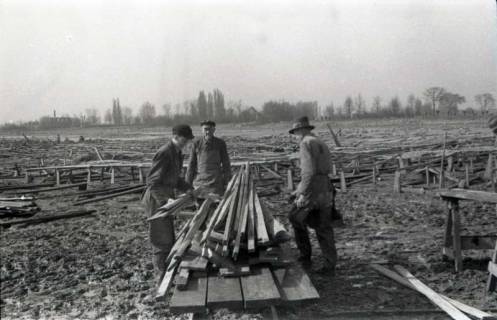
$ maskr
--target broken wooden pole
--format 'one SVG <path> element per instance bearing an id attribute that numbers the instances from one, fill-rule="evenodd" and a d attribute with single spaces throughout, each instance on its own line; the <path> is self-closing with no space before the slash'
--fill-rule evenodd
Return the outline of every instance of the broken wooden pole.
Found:
<path id="1" fill-rule="evenodd" d="M 347 191 L 347 187 L 345 177 L 344 172 L 342 169 L 340 172 L 340 190 L 341 192 L 345 192 Z"/>
<path id="2" fill-rule="evenodd" d="M 394 193 L 401 193 L 401 173 L 398 169 L 396 172 L 395 170 L 394 180 L 394 184 L 393 189 Z"/>
<path id="3" fill-rule="evenodd" d="M 339 147 L 341 147 L 341 145 L 339 141 L 330 124 L 328 123 L 327 122 L 327 126 L 332 137 L 336 146 Z"/>
<path id="4" fill-rule="evenodd" d="M 60 190 L 78 187 L 79 190 L 85 190 L 87 186 L 86 182 L 82 183 L 80 183 L 74 184 L 64 185 L 53 187 L 41 189 L 31 190 L 25 191 L 21 193 L 23 194 L 39 193 L 44 192 L 51 191 Z"/>
<path id="5" fill-rule="evenodd" d="M 111 177 L 110 184 L 114 184 L 115 182 L 115 171 L 114 167 L 111 167 Z"/>
<path id="6" fill-rule="evenodd" d="M 447 136 L 447 132 L 444 133 L 443 145 L 442 156 L 441 161 L 439 187 L 441 189 L 445 187 L 444 178 L 444 168 L 445 156 L 446 144 Z"/>
<path id="7" fill-rule="evenodd" d="M 489 153 L 489 154 L 485 171 L 483 176 L 486 180 L 490 180 L 492 178 L 493 166 L 493 157 L 492 153 Z"/>
<path id="8" fill-rule="evenodd" d="M 428 165 L 426 168 L 425 166 L 425 175 L 426 183 L 426 187 L 429 187 L 430 183 L 430 173 Z"/>
<path id="9" fill-rule="evenodd" d="M 97 202 L 100 201 L 129 194 L 143 192 L 141 191 L 145 190 L 146 186 L 140 186 L 138 187 L 133 189 L 115 193 L 108 195 L 92 199 L 74 202 L 73 205 L 79 205 Z"/>
<path id="10" fill-rule="evenodd" d="M 291 168 L 289 168 L 287 172 L 287 188 L 289 191 L 293 191 L 294 189 L 293 177 L 293 173 Z"/>
<path id="11" fill-rule="evenodd" d="M 97 210 L 80 210 L 64 214 L 48 216 L 40 217 L 30 218 L 19 220 L 4 222 L 0 222 L 0 227 L 9 227 L 13 225 L 23 224 L 27 225 L 47 222 L 61 219 L 65 219 L 83 216 L 92 214 Z"/>
<path id="12" fill-rule="evenodd" d="M 88 167 L 87 172 L 87 183 L 90 184 L 91 182 L 91 169 L 92 168 Z"/>
<path id="13" fill-rule="evenodd" d="M 60 186 L 60 172 L 57 168 L 55 171 L 56 183 L 57 186 Z"/>

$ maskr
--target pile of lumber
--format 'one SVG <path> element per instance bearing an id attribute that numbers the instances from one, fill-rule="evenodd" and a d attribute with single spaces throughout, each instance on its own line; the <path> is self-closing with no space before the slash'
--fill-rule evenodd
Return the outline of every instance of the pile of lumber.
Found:
<path id="1" fill-rule="evenodd" d="M 281 223 L 276 220 L 260 200 L 255 189 L 250 164 L 246 162 L 230 181 L 224 195 L 217 204 L 212 198 L 207 197 L 193 216 L 183 227 L 177 235 L 177 239 L 166 261 L 167 267 L 156 296 L 163 297 L 171 290 L 172 294 L 169 305 L 172 312 L 204 312 L 209 308 L 221 307 L 235 309 L 265 307 L 270 305 L 320 298 L 309 278 L 301 268 L 293 264 L 280 244 L 290 239 L 289 235 Z M 180 212 L 179 209 L 191 200 L 187 195 L 162 207 L 152 219 Z"/>
<path id="2" fill-rule="evenodd" d="M 33 198 L 18 197 L 16 198 L 0 198 L 0 217 L 15 217 L 32 216 L 37 213 L 40 209 L 37 204 L 33 200 Z"/>

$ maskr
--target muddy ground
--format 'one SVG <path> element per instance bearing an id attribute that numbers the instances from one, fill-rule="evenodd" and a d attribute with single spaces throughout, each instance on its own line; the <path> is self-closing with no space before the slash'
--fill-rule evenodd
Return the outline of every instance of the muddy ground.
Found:
<path id="1" fill-rule="evenodd" d="M 147 240 L 147 226 L 138 195 L 129 195 L 84 206 L 98 211 L 90 216 L 27 226 L 14 226 L 1 230 L 0 247 L 1 319 L 101 319 L 171 319 L 181 317 L 169 313 L 166 302 L 154 300 L 155 286 L 151 261 L 151 249 Z M 369 183 L 353 185 L 346 193 L 338 193 L 337 206 L 344 216 L 345 226 L 334 228 L 339 257 L 336 277 L 330 278 L 308 273 L 321 296 L 320 301 L 287 307 L 277 307 L 279 317 L 286 319 L 370 318 L 393 319 L 449 319 L 422 296 L 378 274 L 367 265 L 373 262 L 402 265 L 437 292 L 479 308 L 497 310 L 497 293 L 485 295 L 485 284 L 488 276 L 487 265 L 491 251 L 465 252 L 464 272 L 455 274 L 452 262 L 443 260 L 441 253 L 446 207 L 436 194 L 394 193 L 391 177 L 386 177 L 376 185 Z M 109 128 L 94 130 L 86 129 L 27 133 L 29 144 L 17 133 L 3 134 L 1 141 L 2 159 L 2 186 L 22 183 L 22 179 L 6 178 L 14 162 L 21 166 L 37 166 L 42 157 L 45 165 L 60 164 L 72 148 L 72 160 L 91 154 L 91 146 L 97 146 L 106 155 L 126 155 L 126 160 L 145 161 L 153 156 L 154 151 L 167 140 L 169 128 L 126 129 Z M 440 141 L 445 128 L 451 138 L 469 140 L 490 136 L 482 121 L 464 122 L 412 122 L 385 121 L 367 123 L 353 122 L 335 124 L 343 129 L 339 136 L 342 144 L 352 150 L 358 150 Z M 235 158 L 256 153 L 262 155 L 291 152 L 297 145 L 286 133 L 288 123 L 260 126 L 219 126 L 217 135 L 226 138 L 230 154 Z M 497 233 L 496 206 L 462 202 L 462 224 L 465 231 L 480 234 Z M 43 194 L 35 201 L 42 209 L 36 217 L 74 210 L 74 191 L 63 190 Z M 272 316 L 267 308 L 243 313 L 233 313 L 226 310 L 212 310 L 207 319 L 256 319 Z M 265 202 L 290 230 L 285 214 L 290 209 L 283 195 L 278 194 L 263 198 Z M 334 149 L 325 125 L 320 123 L 315 131 Z M 321 263 L 319 246 L 313 237 L 314 267 L 319 267 Z M 102 189 L 109 182 L 95 182 L 89 189 Z M 60 144 L 53 144 L 57 132 L 63 137 Z M 289 245 L 293 256 L 298 254 L 292 241 Z M 75 143 L 81 134 L 87 139 L 84 143 Z"/>

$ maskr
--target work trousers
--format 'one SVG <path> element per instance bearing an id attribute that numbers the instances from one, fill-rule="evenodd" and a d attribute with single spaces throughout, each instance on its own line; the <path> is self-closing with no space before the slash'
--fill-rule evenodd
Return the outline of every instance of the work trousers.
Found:
<path id="1" fill-rule="evenodd" d="M 311 241 L 310 243 L 308 226 L 314 229 L 325 261 L 325 266 L 334 269 L 336 265 L 337 258 L 337 254 L 335 245 L 333 228 L 331 224 L 331 218 L 330 213 L 331 209 L 331 205 L 321 206 L 311 206 L 311 205 L 301 208 L 294 207 L 291 214 L 288 216 L 294 230 L 295 240 L 298 248 L 302 256 L 310 259 L 312 252 Z"/>
<path id="2" fill-rule="evenodd" d="M 153 263 L 156 274 L 160 278 L 167 268 L 166 264 L 166 260 L 175 242 L 174 223 L 174 217 L 167 217 L 153 220 L 149 222 L 149 237 L 153 250 Z M 155 214 L 157 209 L 166 203 L 169 198 L 167 194 L 151 191 L 148 187 L 143 197 L 143 201 L 145 212 L 149 217 Z"/>

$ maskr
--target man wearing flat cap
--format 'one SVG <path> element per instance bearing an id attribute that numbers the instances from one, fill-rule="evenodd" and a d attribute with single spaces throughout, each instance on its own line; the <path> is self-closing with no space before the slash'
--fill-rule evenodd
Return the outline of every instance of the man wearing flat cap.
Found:
<path id="1" fill-rule="evenodd" d="M 185 181 L 180 175 L 182 170 L 183 162 L 182 150 L 194 137 L 192 133 L 192 129 L 187 125 L 175 125 L 172 130 L 172 137 L 171 141 L 160 148 L 154 156 L 151 169 L 148 174 L 147 179 L 147 187 L 142 200 L 144 205 L 146 214 L 150 216 L 154 215 L 159 207 L 165 204 L 169 199 L 174 198 L 174 189 L 178 190 L 182 192 L 192 190 L 192 186 Z M 173 217 L 166 217 L 150 221 L 149 230 L 149 235 L 153 250 L 153 262 L 156 273 L 156 277 L 159 281 L 166 269 L 166 260 L 173 246 L 175 241 Z"/>
<path id="2" fill-rule="evenodd" d="M 328 176 L 331 170 L 331 163 L 330 152 L 326 144 L 317 138 L 311 131 L 315 127 L 310 125 L 307 117 L 301 117 L 294 122 L 289 133 L 296 135 L 300 138 L 300 158 L 301 180 L 297 188 L 292 194 L 295 198 L 294 206 L 288 216 L 294 230 L 295 238 L 300 254 L 299 261 L 305 267 L 310 267 L 312 250 L 307 225 L 314 229 L 324 258 L 324 265 L 316 272 L 327 275 L 334 275 L 337 257 L 330 212 L 333 187 Z"/>
<path id="3" fill-rule="evenodd" d="M 231 178 L 231 167 L 226 144 L 223 140 L 214 136 L 216 125 L 214 121 L 209 120 L 201 122 L 203 136 L 193 142 L 186 177 L 186 181 L 196 187 L 201 187 L 203 192 L 208 193 L 213 193 L 222 196 L 228 182 Z"/>

